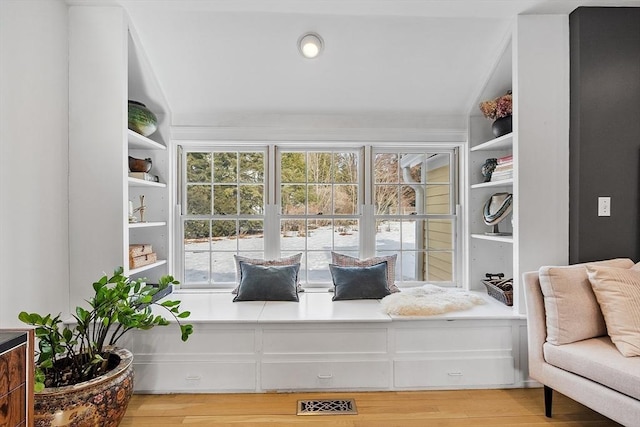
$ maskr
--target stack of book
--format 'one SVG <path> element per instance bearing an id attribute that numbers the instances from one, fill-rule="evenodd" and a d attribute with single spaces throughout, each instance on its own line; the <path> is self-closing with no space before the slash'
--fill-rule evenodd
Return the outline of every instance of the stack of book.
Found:
<path id="1" fill-rule="evenodd" d="M 497 159 L 497 165 L 491 176 L 491 181 L 498 181 L 505 180 L 513 178 L 513 155 L 507 155 Z"/>
<path id="2" fill-rule="evenodd" d="M 153 175 L 145 172 L 129 172 L 128 176 L 132 178 L 134 178 L 147 181 L 155 182 L 159 182 L 159 178 L 157 175 Z"/>

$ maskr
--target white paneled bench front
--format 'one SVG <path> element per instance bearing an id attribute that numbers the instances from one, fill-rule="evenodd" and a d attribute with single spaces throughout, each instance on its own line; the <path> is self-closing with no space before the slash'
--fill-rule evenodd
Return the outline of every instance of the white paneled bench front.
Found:
<path id="1" fill-rule="evenodd" d="M 509 308 L 481 293 L 487 303 L 467 310 L 426 317 L 390 316 L 383 312 L 379 300 L 332 301 L 330 292 L 301 292 L 299 302 L 232 302 L 231 294 L 180 291 L 170 297 L 182 300 L 182 307 L 192 313 L 188 321 L 194 325 L 194 332 L 188 342 L 182 343 L 173 330 L 174 325 L 139 334 L 133 333 L 125 345 L 135 353 L 135 391 L 148 393 L 251 392 L 314 390 L 407 390 L 524 387 L 527 380 L 526 349 L 526 322 Z"/>

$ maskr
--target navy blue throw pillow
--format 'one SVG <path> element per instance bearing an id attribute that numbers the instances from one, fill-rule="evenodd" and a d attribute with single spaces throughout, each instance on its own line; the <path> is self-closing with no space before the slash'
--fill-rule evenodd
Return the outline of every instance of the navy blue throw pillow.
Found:
<path id="1" fill-rule="evenodd" d="M 334 285 L 334 293 L 333 300 L 380 299 L 390 294 L 390 292 L 387 281 L 387 261 L 367 267 L 343 267 L 332 264 L 329 265 Z"/>
<path id="2" fill-rule="evenodd" d="M 240 262 L 241 276 L 237 295 L 232 301 L 299 301 L 297 291 L 297 280 L 300 264 L 289 265 L 285 266 L 263 266 Z"/>

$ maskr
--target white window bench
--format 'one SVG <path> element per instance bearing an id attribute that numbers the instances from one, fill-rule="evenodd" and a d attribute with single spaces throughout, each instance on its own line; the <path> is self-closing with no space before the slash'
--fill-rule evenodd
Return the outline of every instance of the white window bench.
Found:
<path id="1" fill-rule="evenodd" d="M 187 343 L 182 343 L 174 326 L 132 333 L 124 344 L 135 353 L 136 391 L 154 393 L 193 392 L 254 392 L 308 390 L 398 390 L 523 387 L 528 377 L 526 359 L 526 322 L 523 316 L 514 315 L 512 310 L 482 293 L 488 303 L 467 310 L 435 316 L 412 318 L 390 316 L 382 312 L 377 300 L 331 301 L 332 294 L 327 292 L 301 292 L 299 302 L 250 302 L 232 303 L 232 294 L 180 291 L 169 298 L 182 300 L 181 308 L 192 312 L 188 322 L 194 324 L 194 332 Z"/>

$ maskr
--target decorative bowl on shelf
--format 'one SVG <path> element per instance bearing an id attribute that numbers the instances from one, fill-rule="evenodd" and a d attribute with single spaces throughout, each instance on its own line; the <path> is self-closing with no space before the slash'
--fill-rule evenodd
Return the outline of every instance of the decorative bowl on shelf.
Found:
<path id="1" fill-rule="evenodd" d="M 142 103 L 137 101 L 129 100 L 128 103 L 128 128 L 135 132 L 147 137 L 155 132 L 157 128 L 157 118 L 154 113 L 150 110 Z"/>
<path id="2" fill-rule="evenodd" d="M 150 158 L 143 159 L 139 159 L 129 156 L 128 160 L 129 164 L 129 170 L 132 172 L 145 172 L 145 173 L 150 171 L 152 166 L 152 159 Z"/>

